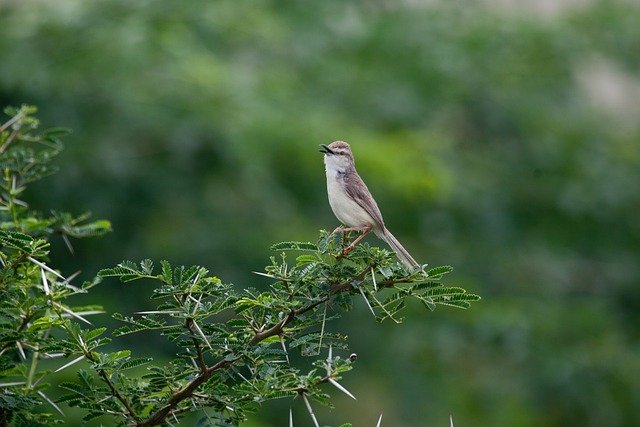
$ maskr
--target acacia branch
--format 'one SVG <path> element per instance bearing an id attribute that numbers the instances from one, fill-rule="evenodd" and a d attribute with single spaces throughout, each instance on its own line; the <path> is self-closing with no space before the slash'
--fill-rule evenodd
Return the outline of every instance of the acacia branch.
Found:
<path id="1" fill-rule="evenodd" d="M 162 424 L 168 415 L 176 408 L 179 403 L 193 395 L 196 389 L 207 381 L 213 376 L 215 372 L 230 365 L 240 358 L 240 357 L 231 360 L 223 359 L 202 372 L 195 378 L 180 390 L 172 395 L 164 406 L 153 414 L 146 420 L 137 423 L 136 427 L 149 427 Z"/>
<path id="2" fill-rule="evenodd" d="M 132 418 L 136 419 L 138 418 L 133 409 L 129 403 L 118 391 L 110 380 L 109 377 L 104 370 L 101 369 L 97 371 L 99 375 L 108 386 L 111 391 L 112 395 L 123 404 L 126 409 L 128 413 Z"/>
<path id="3" fill-rule="evenodd" d="M 296 317 L 309 311 L 324 303 L 337 294 L 349 291 L 353 288 L 352 283 L 356 281 L 360 281 L 364 279 L 374 265 L 370 265 L 351 280 L 332 285 L 328 293 L 323 297 L 306 306 L 288 313 L 282 320 L 272 327 L 264 331 L 258 332 L 247 344 L 247 346 L 251 346 L 272 336 L 278 336 L 282 334 L 285 326 L 292 322 Z"/>
<path id="4" fill-rule="evenodd" d="M 319 306 L 338 294 L 355 290 L 353 283 L 362 281 L 370 272 L 374 266 L 372 263 L 361 272 L 350 280 L 332 285 L 326 295 L 319 299 L 312 302 L 307 305 L 296 310 L 292 310 L 280 321 L 270 328 L 260 332 L 256 332 L 252 339 L 247 342 L 246 346 L 250 347 L 273 336 L 279 336 L 283 334 L 285 327 L 296 319 L 296 317 L 308 312 Z M 175 410 L 182 401 L 193 396 L 198 387 L 199 387 L 207 381 L 219 370 L 230 366 L 242 357 L 237 355 L 237 358 L 229 360 L 225 358 L 221 360 L 211 367 L 201 370 L 200 374 L 180 390 L 172 395 L 164 406 L 153 414 L 146 420 L 136 424 L 137 427 L 149 427 L 158 425 L 163 423 L 167 416 Z M 378 283 L 378 289 L 392 286 L 396 283 L 409 282 L 412 280 L 389 280 Z M 327 381 L 324 378 L 321 382 Z"/>
<path id="5" fill-rule="evenodd" d="M 129 416 L 134 419 L 138 419 L 138 417 L 126 398 L 120 394 L 118 390 L 115 387 L 107 374 L 104 369 L 98 369 L 97 373 L 102 379 L 106 383 L 110 390 L 112 395 L 119 401 L 120 401 L 125 408 Z M 97 361 L 91 351 L 84 350 L 84 357 L 88 360 L 92 362 L 96 363 Z"/>
<path id="6" fill-rule="evenodd" d="M 193 329 L 193 324 L 194 320 L 189 317 L 186 321 L 186 326 L 192 336 L 191 338 L 197 353 L 197 357 L 196 358 L 198 366 L 201 372 L 206 371 L 207 367 L 204 359 L 204 355 L 199 341 L 194 336 L 196 332 Z"/>

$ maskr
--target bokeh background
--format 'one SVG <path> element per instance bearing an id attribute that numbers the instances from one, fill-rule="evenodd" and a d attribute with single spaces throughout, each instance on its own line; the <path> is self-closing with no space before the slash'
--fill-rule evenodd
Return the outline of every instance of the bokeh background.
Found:
<path id="1" fill-rule="evenodd" d="M 44 125 L 72 127 L 56 175 L 32 187 L 26 198 L 36 210 L 90 211 L 113 222 L 115 232 L 99 240 L 75 242 L 76 256 L 69 255 L 61 241 L 54 244 L 53 259 L 69 273 L 81 269 L 86 279 L 124 259 L 167 259 L 176 263 L 203 264 L 224 281 L 243 286 L 267 287 L 268 282 L 250 273 L 268 264 L 270 243 L 289 240 L 315 241 L 319 230 L 338 226 L 326 200 L 324 169 L 317 145 L 339 139 L 351 142 L 358 168 L 380 205 L 389 228 L 420 262 L 457 268 L 446 280 L 484 296 L 471 310 L 408 308 L 405 325 L 376 324 L 362 303 L 331 328 L 348 333 L 359 362 L 342 382 L 359 398 L 355 403 L 334 390 L 336 409 L 316 411 L 324 424 L 374 426 L 381 412 L 384 427 L 445 426 L 451 413 L 456 426 L 640 426 L 640 295 L 640 6 L 636 0 L 589 0 L 555 1 L 497 0 L 454 2 L 441 0 L 285 1 L 16 0 L 0 2 L 0 105 L 36 104 Z M 150 307 L 148 287 L 106 282 L 88 299 L 125 314 Z M 287 425 L 289 402 L 268 404 L 247 426 L 262 427 Z M 170 354 L 173 349 L 151 339 L 130 343 L 138 354 Z M 296 425 L 311 425 L 301 401 L 293 403 Z"/>

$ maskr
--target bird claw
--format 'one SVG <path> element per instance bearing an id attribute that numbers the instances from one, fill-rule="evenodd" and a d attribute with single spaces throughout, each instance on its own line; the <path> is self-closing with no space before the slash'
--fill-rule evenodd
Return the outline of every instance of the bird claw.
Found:
<path id="1" fill-rule="evenodd" d="M 345 255 L 349 254 L 354 248 L 353 244 L 352 244 L 347 247 L 343 249 L 342 254 Z"/>
<path id="2" fill-rule="evenodd" d="M 354 248 L 357 243 L 366 235 L 372 230 L 372 226 L 365 226 L 361 227 L 351 227 L 345 228 L 339 227 L 335 229 L 333 233 L 343 233 L 343 245 L 346 245 L 348 240 L 346 232 L 351 231 L 357 231 L 364 230 L 364 232 L 355 239 L 352 243 L 342 250 L 338 258 L 339 259 L 349 254 Z"/>

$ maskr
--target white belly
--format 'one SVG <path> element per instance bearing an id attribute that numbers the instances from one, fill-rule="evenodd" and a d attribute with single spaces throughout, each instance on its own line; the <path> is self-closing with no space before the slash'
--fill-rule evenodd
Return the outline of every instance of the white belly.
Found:
<path id="1" fill-rule="evenodd" d="M 334 214 L 340 222 L 350 227 L 359 227 L 364 226 L 376 224 L 369 214 L 356 202 L 347 196 L 346 192 L 342 188 L 342 184 L 337 176 L 327 176 L 327 185 L 328 197 L 330 205 Z"/>

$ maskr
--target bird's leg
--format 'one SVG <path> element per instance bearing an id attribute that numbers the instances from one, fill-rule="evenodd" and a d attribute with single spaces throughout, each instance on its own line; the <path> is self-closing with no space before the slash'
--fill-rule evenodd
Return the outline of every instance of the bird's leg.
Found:
<path id="1" fill-rule="evenodd" d="M 372 226 L 368 225 L 364 225 L 366 226 L 353 227 L 345 228 L 341 227 L 337 227 L 333 232 L 334 233 L 338 233 L 342 232 L 342 233 L 350 231 L 367 230 L 371 229 Z"/>
<path id="2" fill-rule="evenodd" d="M 344 249 L 342 253 L 345 255 L 349 253 L 361 239 L 367 235 L 374 227 L 371 225 L 364 226 L 356 227 L 342 228 L 338 228 L 333 232 L 340 232 L 344 233 L 349 231 L 364 230 L 364 232 L 353 241 L 349 246 Z"/>
<path id="3" fill-rule="evenodd" d="M 335 233 L 343 233 L 343 245 L 347 245 L 347 240 L 346 233 L 350 231 L 366 230 L 369 226 L 349 227 L 348 228 L 339 226 L 332 232 Z"/>

